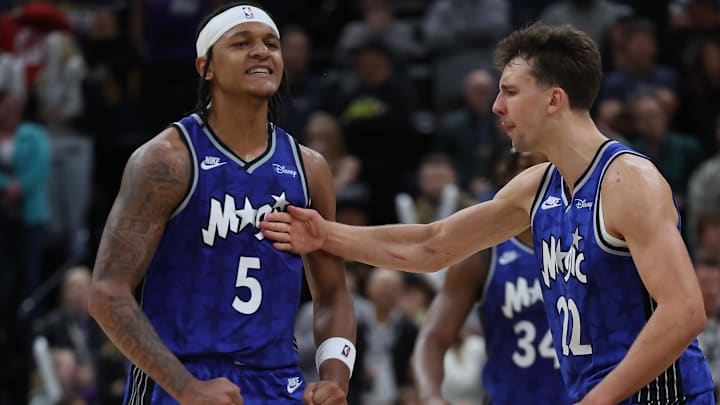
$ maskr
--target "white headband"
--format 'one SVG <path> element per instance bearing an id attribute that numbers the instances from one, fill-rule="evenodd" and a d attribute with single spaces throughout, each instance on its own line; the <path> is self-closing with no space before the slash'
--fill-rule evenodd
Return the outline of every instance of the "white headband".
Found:
<path id="1" fill-rule="evenodd" d="M 270 27 L 275 35 L 279 38 L 279 31 L 275 23 L 266 12 L 256 7 L 248 5 L 241 5 L 229 9 L 212 18 L 201 31 L 196 42 L 197 57 L 205 56 L 209 48 L 224 34 L 233 27 L 242 23 L 251 22 L 257 22 L 262 23 Z"/>

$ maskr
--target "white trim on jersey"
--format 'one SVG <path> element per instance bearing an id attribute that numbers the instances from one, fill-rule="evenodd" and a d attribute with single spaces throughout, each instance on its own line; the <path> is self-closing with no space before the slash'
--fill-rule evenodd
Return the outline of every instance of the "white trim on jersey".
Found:
<path id="1" fill-rule="evenodd" d="M 302 159 L 300 155 L 301 154 L 300 145 L 296 141 L 291 135 L 286 133 L 288 137 L 291 147 L 292 152 L 295 162 L 296 167 L 297 167 L 303 189 L 305 200 L 305 208 L 309 207 L 311 203 L 307 181 L 306 182 L 305 168 Z"/>
<path id="2" fill-rule="evenodd" d="M 180 130 L 186 142 L 192 160 L 193 168 L 192 179 L 190 188 L 181 202 L 178 206 L 172 213 L 169 219 L 172 219 L 178 215 L 186 207 L 195 191 L 198 182 L 199 172 L 198 159 L 194 147 L 187 130 L 180 121 L 175 123 L 175 124 Z"/>

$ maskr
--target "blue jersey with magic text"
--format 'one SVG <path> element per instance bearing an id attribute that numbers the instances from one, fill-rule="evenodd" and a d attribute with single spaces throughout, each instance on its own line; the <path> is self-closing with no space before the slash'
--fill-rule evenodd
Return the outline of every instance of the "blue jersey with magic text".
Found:
<path id="1" fill-rule="evenodd" d="M 296 364 L 298 355 L 294 341 L 294 320 L 300 297 L 302 264 L 301 256 L 275 250 L 260 232 L 259 223 L 269 212 L 285 211 L 288 204 L 304 207 L 309 205 L 308 190 L 299 147 L 293 138 L 277 126 L 270 130 L 267 150 L 253 161 L 245 162 L 224 145 L 208 126 L 204 126 L 199 116 L 193 114 L 173 124 L 188 144 L 194 171 L 189 192 L 169 221 L 154 258 L 147 272 L 142 299 L 142 308 L 165 344 L 180 358 L 196 356 L 224 356 L 247 366 L 268 369 L 285 367 Z"/>
<path id="2" fill-rule="evenodd" d="M 567 194 L 563 178 L 555 166 L 549 165 L 532 206 L 532 230 L 547 314 L 562 373 L 572 401 L 579 401 L 621 361 L 655 309 L 656 305 L 641 281 L 626 242 L 612 235 L 605 229 L 600 192 L 603 175 L 616 157 L 628 153 L 643 156 L 616 142 L 607 140 L 601 147 L 583 175 L 576 182 L 572 197 Z M 654 380 L 622 403 L 650 403 L 657 404 L 684 403 L 684 398 L 713 389 L 713 381 L 705 358 L 695 340 L 683 353 L 678 360 Z"/>
<path id="3" fill-rule="evenodd" d="M 542 292 L 537 275 L 537 265 L 532 249 L 517 239 L 513 238 L 492 248 L 489 270 L 485 281 L 480 310 L 482 326 L 485 333 L 487 361 L 483 369 L 483 385 L 492 405 L 515 405 L 520 404 L 559 405 L 568 404 L 565 386 L 561 377 L 543 304 Z"/>

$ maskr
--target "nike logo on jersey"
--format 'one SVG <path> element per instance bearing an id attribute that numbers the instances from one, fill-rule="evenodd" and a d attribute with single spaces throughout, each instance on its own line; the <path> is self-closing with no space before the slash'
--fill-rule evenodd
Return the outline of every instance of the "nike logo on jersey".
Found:
<path id="1" fill-rule="evenodd" d="M 545 210 L 553 208 L 558 207 L 561 205 L 560 201 L 562 200 L 559 197 L 549 196 L 548 197 L 541 205 L 541 209 Z"/>
<path id="2" fill-rule="evenodd" d="M 298 377 L 290 377 L 292 378 L 288 378 L 288 382 L 286 388 L 288 393 L 292 394 L 293 393 L 299 388 L 300 388 L 302 384 L 302 380 Z"/>
<path id="3" fill-rule="evenodd" d="M 517 251 L 511 250 L 513 251 L 508 251 L 504 252 L 498 260 L 498 264 L 502 265 L 506 265 L 514 261 L 519 258 L 519 255 Z"/>
<path id="4" fill-rule="evenodd" d="M 226 164 L 228 162 L 222 162 L 219 157 L 211 156 L 205 156 L 204 160 L 202 161 L 200 165 L 201 169 L 205 170 L 209 170 Z"/>

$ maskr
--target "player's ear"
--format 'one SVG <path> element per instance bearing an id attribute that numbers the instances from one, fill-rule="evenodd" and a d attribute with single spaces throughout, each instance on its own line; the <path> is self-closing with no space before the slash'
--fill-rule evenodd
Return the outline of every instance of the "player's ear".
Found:
<path id="1" fill-rule="evenodd" d="M 549 90 L 548 107 L 548 112 L 551 113 L 558 111 L 563 105 L 568 102 L 567 95 L 565 91 L 558 87 L 554 87 Z"/>
<path id="2" fill-rule="evenodd" d="M 212 63 L 207 68 L 207 72 L 205 71 L 207 62 L 208 64 L 207 56 L 202 56 L 197 58 L 195 63 L 198 74 L 202 77 L 206 80 L 212 80 L 213 75 L 212 68 Z"/>

